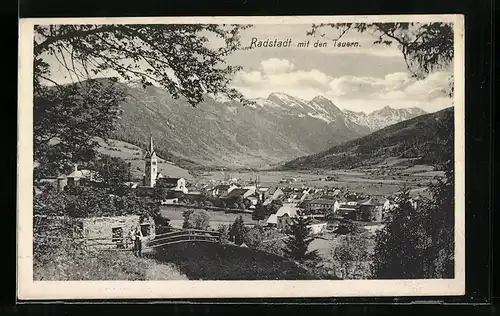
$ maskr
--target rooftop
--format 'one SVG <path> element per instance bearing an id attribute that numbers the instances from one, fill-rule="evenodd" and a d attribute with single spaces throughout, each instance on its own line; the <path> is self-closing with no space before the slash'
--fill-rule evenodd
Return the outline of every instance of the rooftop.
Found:
<path id="1" fill-rule="evenodd" d="M 331 205 L 335 204 L 336 200 L 326 199 L 316 199 L 308 201 L 309 204 L 322 204 Z"/>
<path id="2" fill-rule="evenodd" d="M 297 216 L 297 214 L 298 208 L 294 205 L 289 204 L 285 204 L 276 212 L 276 216 L 279 217 L 284 216 L 285 214 L 291 217 L 293 217 Z"/>
<path id="3" fill-rule="evenodd" d="M 235 188 L 237 189 L 233 189 L 229 194 L 231 196 L 237 196 L 245 194 L 249 189 L 239 188 Z"/>

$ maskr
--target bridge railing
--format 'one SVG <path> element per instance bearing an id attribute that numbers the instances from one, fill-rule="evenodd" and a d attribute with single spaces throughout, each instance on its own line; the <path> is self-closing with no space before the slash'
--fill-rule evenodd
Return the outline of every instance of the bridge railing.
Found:
<path id="1" fill-rule="evenodd" d="M 212 242 L 219 243 L 221 237 L 220 233 L 216 231 L 212 231 L 193 229 L 184 229 L 182 230 L 176 230 L 156 235 L 155 239 L 150 240 L 145 247 L 150 248 L 154 248 L 176 243 L 189 242 Z"/>
<path id="2" fill-rule="evenodd" d="M 145 251 L 148 248 L 155 248 L 171 244 L 186 242 L 220 242 L 221 234 L 216 231 L 212 231 L 193 229 L 170 229 L 172 230 L 164 233 L 156 234 L 153 239 L 145 238 L 142 246 Z M 109 250 L 121 250 L 126 251 L 132 249 L 133 243 L 127 235 L 120 238 L 113 239 L 107 238 L 63 237 L 48 235 L 34 234 L 34 238 L 37 239 L 37 242 L 43 244 L 50 240 L 54 242 L 61 240 L 69 240 L 73 242 L 80 243 L 87 248 L 101 248 Z"/>

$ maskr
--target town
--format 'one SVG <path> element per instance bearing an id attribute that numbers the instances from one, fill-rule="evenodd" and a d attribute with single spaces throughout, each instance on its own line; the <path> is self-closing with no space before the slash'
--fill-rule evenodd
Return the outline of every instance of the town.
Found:
<path id="1" fill-rule="evenodd" d="M 158 204 L 160 216 L 155 218 L 117 212 L 78 220 L 73 224 L 85 239 L 87 244 L 102 249 L 132 249 L 133 245 L 128 232 L 129 227 L 140 226 L 145 243 L 143 247 L 145 252 L 161 244 L 163 234 L 182 231 L 191 228 L 221 233 L 217 236 L 219 242 L 222 233 L 226 230 L 226 242 L 241 247 L 250 247 L 265 251 L 278 252 L 285 247 L 283 243 L 295 219 L 307 220 L 307 226 L 313 239 L 309 246 L 310 250 L 319 252 L 321 260 L 327 261 L 332 250 L 339 242 L 339 236 L 348 235 L 356 235 L 372 245 L 376 230 L 381 229 L 385 219 L 393 208 L 398 206 L 398 194 L 393 194 L 385 197 L 369 195 L 335 186 L 307 186 L 298 182 L 296 178 L 284 178 L 274 183 L 262 185 L 258 174 L 247 180 L 232 177 L 228 174 L 221 180 L 210 179 L 206 181 L 188 181 L 182 177 L 170 177 L 161 173 L 158 162 L 159 158 L 155 152 L 153 136 L 150 136 L 149 145 L 143 158 L 145 172 L 141 182 L 126 181 L 118 185 L 132 191 L 140 199 L 152 199 Z M 45 179 L 40 182 L 49 183 L 54 189 L 62 192 L 77 188 L 103 186 L 95 170 L 81 169 L 75 164 L 73 172 L 55 179 Z M 247 231 L 258 231 L 260 235 L 258 242 L 229 233 L 232 226 L 239 221 Z M 196 224 L 189 226 L 187 215 L 202 211 L 207 218 L 203 225 Z M 317 179 L 322 183 L 327 184 L 335 179 L 331 175 Z M 410 201 L 413 207 L 417 209 L 420 196 L 413 196 Z M 47 216 L 36 216 L 38 225 L 43 221 L 50 222 Z"/>

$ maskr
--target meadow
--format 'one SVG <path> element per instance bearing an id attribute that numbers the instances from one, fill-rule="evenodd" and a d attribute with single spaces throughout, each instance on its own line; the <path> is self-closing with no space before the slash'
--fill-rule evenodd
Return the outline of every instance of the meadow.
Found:
<path id="1" fill-rule="evenodd" d="M 251 214 L 247 213 L 227 213 L 220 211 L 216 211 L 208 210 L 210 217 L 210 228 L 217 229 L 221 225 L 227 225 L 232 224 L 238 216 L 242 216 L 244 223 L 249 224 L 254 224 L 257 222 L 251 219 Z M 183 219 L 182 213 L 186 210 L 196 208 L 180 207 L 176 207 L 162 206 L 160 210 L 160 214 L 164 217 L 170 219 L 170 225 L 177 228 L 182 228 L 184 217 Z"/>

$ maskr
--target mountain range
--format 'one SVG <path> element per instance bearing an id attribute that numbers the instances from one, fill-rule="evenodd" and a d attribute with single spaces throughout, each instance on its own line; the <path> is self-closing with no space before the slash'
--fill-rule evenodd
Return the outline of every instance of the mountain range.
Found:
<path id="1" fill-rule="evenodd" d="M 428 113 L 423 110 L 416 107 L 400 109 L 395 109 L 387 106 L 379 110 L 374 111 L 368 114 L 361 112 L 356 112 L 348 110 L 343 111 L 345 116 L 350 120 L 354 122 L 359 125 L 367 127 L 373 132 L 393 124 L 410 119 L 417 116 L 422 115 Z"/>
<path id="2" fill-rule="evenodd" d="M 311 169 L 315 168 L 348 169 L 382 163 L 385 159 L 394 157 L 403 158 L 414 158 L 416 164 L 429 164 L 439 168 L 453 153 L 452 147 L 453 133 L 453 123 L 454 111 L 452 107 L 434 113 L 426 114 L 401 122 L 386 127 L 368 135 L 341 144 L 319 153 L 298 158 L 284 164 L 281 169 Z"/>
<path id="3" fill-rule="evenodd" d="M 135 82 L 119 82 L 118 85 L 125 90 L 127 97 L 121 105 L 122 111 L 112 138 L 130 143 L 145 149 L 151 133 L 154 137 L 155 147 L 160 156 L 183 167 L 234 168 L 267 168 L 295 158 L 320 152 L 339 144 L 367 135 L 381 126 L 409 118 L 424 113 L 419 109 L 392 109 L 388 107 L 370 114 L 343 111 L 327 98 L 318 96 L 310 100 L 299 99 L 283 93 L 272 93 L 266 98 L 254 99 L 252 104 L 245 106 L 238 102 L 207 95 L 203 102 L 193 107 L 182 98 L 174 99 L 165 89 L 154 86 L 145 87 Z"/>

